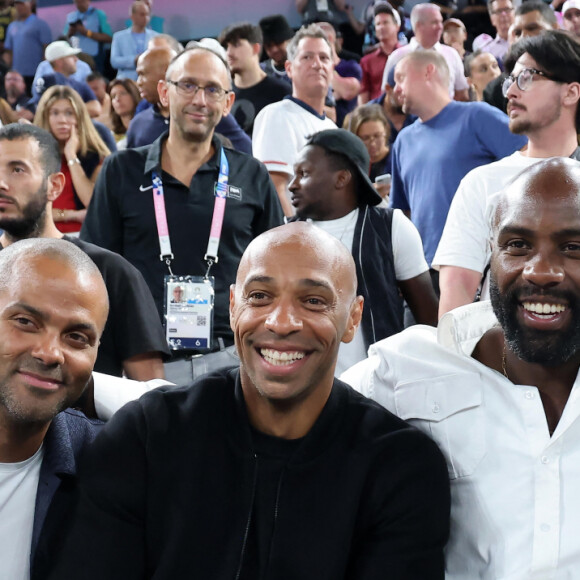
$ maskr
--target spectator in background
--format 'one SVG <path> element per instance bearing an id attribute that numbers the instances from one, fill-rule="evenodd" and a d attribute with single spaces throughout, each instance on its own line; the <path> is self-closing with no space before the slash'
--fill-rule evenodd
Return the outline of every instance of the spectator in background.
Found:
<path id="1" fill-rule="evenodd" d="M 448 18 L 443 25 L 443 40 L 444 44 L 453 48 L 457 51 L 462 61 L 468 53 L 466 52 L 464 44 L 467 39 L 467 31 L 464 23 L 460 20 L 456 18 Z"/>
<path id="2" fill-rule="evenodd" d="M 332 52 L 332 58 L 334 65 L 334 73 L 331 84 L 336 105 L 336 125 L 341 126 L 344 120 L 345 116 L 355 108 L 357 104 L 357 98 L 360 91 L 360 82 L 362 78 L 362 70 L 359 64 L 354 60 L 347 60 L 339 58 L 336 47 L 336 32 L 332 24 L 325 22 L 319 22 L 318 25 L 325 33 L 329 41 Z"/>
<path id="3" fill-rule="evenodd" d="M 503 61 L 509 47 L 508 34 L 509 28 L 514 22 L 515 12 L 511 0 L 488 0 L 488 9 L 491 22 L 496 30 L 496 35 L 494 39 L 489 38 L 488 42 L 478 43 L 478 36 L 474 41 L 474 45 L 477 45 L 479 50 L 491 53 L 499 61 Z"/>
<path id="4" fill-rule="evenodd" d="M 22 75 L 30 92 L 36 69 L 43 59 L 45 47 L 51 42 L 52 38 L 49 26 L 45 21 L 38 18 L 32 11 L 32 4 L 30 0 L 15 0 L 17 19 L 10 23 L 6 32 L 6 38 L 4 43 L 5 51 L 4 57 L 10 67 L 19 71 Z"/>
<path id="5" fill-rule="evenodd" d="M 291 85 L 292 83 L 286 72 L 285 65 L 287 58 L 287 45 L 294 36 L 294 32 L 283 15 L 274 15 L 263 18 L 259 21 L 259 25 L 262 31 L 264 49 L 269 59 L 261 64 L 262 69 L 269 75 L 284 81 Z"/>
<path id="6" fill-rule="evenodd" d="M 346 19 L 343 15 L 346 11 L 347 0 L 295 0 L 296 9 L 301 16 L 304 24 L 309 24 L 322 21 L 330 22 L 337 26 Z"/>
<path id="7" fill-rule="evenodd" d="M 150 15 L 149 27 L 154 31 L 160 34 L 164 33 L 163 32 L 164 24 L 164 18 L 158 16 L 153 14 L 153 0 L 143 0 L 147 5 L 149 9 Z M 125 25 L 128 29 L 131 26 L 132 22 L 131 18 L 129 18 L 125 21 Z"/>
<path id="8" fill-rule="evenodd" d="M 381 106 L 377 104 L 368 104 L 357 108 L 351 113 L 348 129 L 360 138 L 367 150 L 370 158 L 370 166 L 369 177 L 375 188 L 383 199 L 388 199 L 390 191 L 390 181 L 382 181 L 376 182 L 376 178 L 392 172 L 389 140 L 390 136 L 390 126 Z"/>
<path id="9" fill-rule="evenodd" d="M 108 81 L 99 71 L 90 74 L 86 79 L 86 83 L 94 93 L 101 106 L 101 114 L 97 117 L 95 119 L 106 126 L 110 129 L 111 100 L 107 91 Z"/>
<path id="10" fill-rule="evenodd" d="M 89 55 L 93 58 L 98 69 L 102 72 L 105 64 L 105 51 L 106 45 L 112 41 L 112 31 L 107 19 L 106 15 L 103 11 L 92 6 L 90 0 L 74 0 L 77 9 L 67 14 L 64 32 L 71 40 L 73 44 L 77 45 L 83 52 Z"/>
<path id="11" fill-rule="evenodd" d="M 158 34 L 151 37 L 148 42 L 147 49 L 156 48 L 168 48 L 172 50 L 177 54 L 178 54 L 184 50 L 184 46 L 172 36 L 168 34 Z"/>
<path id="12" fill-rule="evenodd" d="M 7 103 L 8 102 L 13 110 L 18 112 L 23 109 L 24 109 L 30 97 L 27 93 L 26 88 L 26 84 L 22 75 L 17 70 L 11 69 L 6 74 L 4 78 L 4 85 Z"/>
<path id="13" fill-rule="evenodd" d="M 471 101 L 483 101 L 483 92 L 487 85 L 494 79 L 500 76 L 501 72 L 497 60 L 491 53 L 478 50 L 466 57 L 464 65 L 466 77 L 470 86 Z"/>
<path id="14" fill-rule="evenodd" d="M 485 103 L 462 103 L 451 100 L 448 93 L 448 71 L 445 59 L 435 51 L 414 51 L 399 62 L 395 70 L 396 92 L 401 96 L 403 111 L 417 115 L 420 120 L 401 132 L 394 145 L 392 155 L 392 187 L 390 199 L 391 206 L 410 213 L 410 217 L 421 235 L 428 264 L 432 262 L 446 220 L 449 207 L 461 180 L 471 169 L 499 160 L 524 146 L 528 142 L 525 137 L 511 133 L 508 127 L 509 117 Z M 438 288 L 437 274 L 433 270 L 434 288 Z"/>
<path id="15" fill-rule="evenodd" d="M 49 86 L 60 85 L 69 86 L 75 90 L 81 97 L 84 102 L 91 117 L 98 117 L 101 113 L 101 106 L 96 96 L 86 82 L 78 82 L 71 76 L 76 72 L 78 60 L 77 56 L 80 50 L 71 47 L 67 41 L 55 41 L 45 48 L 45 57 L 52 67 L 55 73 L 37 78 L 35 87 L 37 95 L 41 95 Z M 37 104 L 40 97 L 35 98 L 35 105 Z"/>
<path id="16" fill-rule="evenodd" d="M 86 209 L 92 197 L 95 182 L 105 157 L 111 153 L 98 134 L 91 120 L 86 107 L 78 93 L 68 86 L 55 86 L 48 89 L 41 97 L 34 120 L 34 124 L 50 132 L 58 142 L 62 156 L 61 172 L 65 175 L 65 185 L 62 193 L 53 203 L 53 218 L 59 230 L 63 233 L 79 232 L 86 214 Z"/>
<path id="17" fill-rule="evenodd" d="M 220 33 L 219 40 L 222 46 L 226 51 L 228 62 L 233 75 L 233 89 L 236 97 L 231 114 L 251 138 L 255 116 L 267 105 L 279 101 L 292 92 L 291 88 L 288 83 L 268 75 L 261 68 L 259 62 L 263 40 L 260 27 L 247 22 L 230 25 Z"/>
<path id="18" fill-rule="evenodd" d="M 281 101 L 267 106 L 257 115 L 254 127 L 253 140 L 254 156 L 265 164 L 278 193 L 285 216 L 293 216 L 293 209 L 289 202 L 287 186 L 293 175 L 293 168 L 297 155 L 311 135 L 321 130 L 336 128 L 336 124 L 325 116 L 324 109 L 325 101 L 334 71 L 331 46 L 323 30 L 314 24 L 299 30 L 288 47 L 288 60 L 286 67 L 292 82 L 293 91 L 292 96 Z"/>
<path id="19" fill-rule="evenodd" d="M 362 76 L 360 92 L 358 98 L 358 103 L 363 104 L 380 96 L 383 74 L 388 57 L 393 51 L 401 46 L 398 40 L 398 33 L 401 23 L 398 12 L 385 2 L 376 4 L 374 8 L 374 26 L 378 47 L 372 52 L 366 55 L 361 59 L 360 64 L 362 71 Z"/>
<path id="20" fill-rule="evenodd" d="M 130 79 L 114 79 L 109 85 L 107 90 L 110 97 L 111 103 L 110 119 L 109 123 L 111 127 L 116 141 L 118 150 L 126 149 L 126 133 L 130 123 L 135 114 L 136 108 L 139 102 L 139 90 L 135 82 Z"/>
<path id="21" fill-rule="evenodd" d="M 562 10 L 563 21 L 562 24 L 564 29 L 578 37 L 580 37 L 580 0 L 566 0 L 563 5 Z"/>
<path id="22" fill-rule="evenodd" d="M 117 78 L 129 78 L 133 80 L 137 80 L 136 64 L 138 58 L 147 48 L 149 40 L 158 34 L 148 27 L 150 17 L 149 6 L 142 0 L 135 0 L 131 6 L 130 13 L 132 24 L 130 28 L 116 32 L 113 36 L 111 51 L 110 61 L 113 68 L 118 69 Z"/>
<path id="23" fill-rule="evenodd" d="M 443 56 L 449 70 L 449 85 L 448 89 L 450 97 L 456 100 L 468 101 L 468 85 L 464 75 L 463 63 L 456 50 L 439 42 L 443 29 L 443 22 L 439 6 L 429 3 L 415 4 L 411 12 L 411 24 L 415 35 L 407 45 L 395 50 L 389 57 L 383 75 L 382 87 L 386 86 L 389 75 L 399 61 L 407 55 L 418 50 L 428 50 L 432 49 Z"/>
<path id="24" fill-rule="evenodd" d="M 0 51 L 4 50 L 4 44 L 6 36 L 7 29 L 9 25 L 16 17 L 16 12 L 15 8 L 12 4 L 11 0 L 0 0 Z"/>

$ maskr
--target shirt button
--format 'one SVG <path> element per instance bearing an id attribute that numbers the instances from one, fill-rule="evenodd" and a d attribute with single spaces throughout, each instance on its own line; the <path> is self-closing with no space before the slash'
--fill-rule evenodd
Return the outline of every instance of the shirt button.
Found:
<path id="1" fill-rule="evenodd" d="M 439 413 L 440 409 L 440 406 L 436 403 L 434 403 L 432 408 L 432 412 L 435 413 Z"/>
<path id="2" fill-rule="evenodd" d="M 551 528 L 551 526 L 545 523 L 541 524 L 540 528 L 542 532 L 549 532 Z"/>
<path id="3" fill-rule="evenodd" d="M 544 464 L 550 463 L 548 462 L 550 461 L 548 456 L 542 456 L 541 458 L 541 462 Z"/>
<path id="4" fill-rule="evenodd" d="M 533 399 L 534 397 L 534 393 L 530 391 L 526 391 L 525 394 L 525 398 L 528 399 Z"/>

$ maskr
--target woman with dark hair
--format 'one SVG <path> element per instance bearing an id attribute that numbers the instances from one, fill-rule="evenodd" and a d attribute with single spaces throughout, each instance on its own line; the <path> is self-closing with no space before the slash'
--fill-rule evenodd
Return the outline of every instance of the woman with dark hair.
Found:
<path id="1" fill-rule="evenodd" d="M 58 142 L 62 157 L 61 171 L 65 176 L 65 185 L 62 193 L 53 203 L 53 218 L 59 230 L 64 233 L 79 232 L 85 217 L 87 208 L 93 193 L 95 183 L 104 159 L 110 152 L 95 128 L 83 100 L 75 90 L 68 86 L 57 85 L 45 90 L 38 105 L 34 120 L 34 124 L 50 132 Z"/>
<path id="2" fill-rule="evenodd" d="M 466 57 L 464 63 L 465 75 L 470 86 L 470 100 L 475 101 L 483 101 L 483 92 L 487 85 L 494 79 L 501 75 L 501 71 L 499 65 L 495 56 L 488 52 L 477 50 Z"/>
<path id="3" fill-rule="evenodd" d="M 110 123 L 117 145 L 118 150 L 126 148 L 126 133 L 129 125 L 135 114 L 136 107 L 140 100 L 139 90 L 135 82 L 130 79 L 114 79 L 109 84 L 107 90 L 111 98 L 111 118 Z"/>

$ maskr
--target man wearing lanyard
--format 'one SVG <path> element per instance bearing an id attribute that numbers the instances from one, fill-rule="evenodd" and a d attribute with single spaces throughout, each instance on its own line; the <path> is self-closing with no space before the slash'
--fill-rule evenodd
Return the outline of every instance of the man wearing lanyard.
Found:
<path id="1" fill-rule="evenodd" d="M 231 89 L 231 76 L 227 63 L 209 48 L 197 46 L 178 55 L 168 67 L 165 80 L 159 83 L 160 102 L 170 110 L 169 134 L 164 134 L 150 146 L 118 152 L 106 160 L 96 185 L 92 201 L 80 238 L 121 254 L 140 270 L 152 291 L 161 319 L 170 321 L 166 326 L 168 340 L 177 348 L 185 347 L 203 351 L 234 343 L 228 315 L 228 292 L 244 249 L 255 236 L 283 222 L 283 217 L 278 197 L 265 167 L 250 156 L 222 147 L 214 133 L 215 125 L 231 110 L 235 97 Z M 184 292 L 184 304 L 171 304 L 172 291 L 177 284 Z"/>

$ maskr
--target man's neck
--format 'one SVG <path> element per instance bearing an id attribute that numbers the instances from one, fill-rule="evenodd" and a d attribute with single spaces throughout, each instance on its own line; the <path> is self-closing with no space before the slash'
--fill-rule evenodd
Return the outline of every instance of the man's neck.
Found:
<path id="1" fill-rule="evenodd" d="M 421 111 L 418 115 L 422 122 L 426 122 L 430 120 L 436 116 L 447 106 L 451 103 L 451 100 L 447 93 L 435 95 L 431 102 Z"/>
<path id="2" fill-rule="evenodd" d="M 132 26 L 132 32 L 135 33 L 139 34 L 144 32 L 146 28 L 145 26 L 136 26 L 134 23 Z"/>
<path id="3" fill-rule="evenodd" d="M 39 450 L 51 422 L 45 424 L 14 424 L 8 419 L 5 418 L 5 412 L 0 414 L 0 463 L 16 463 L 24 461 L 33 456 Z"/>
<path id="4" fill-rule="evenodd" d="M 429 45 L 425 44 L 421 41 L 420 42 L 416 36 L 415 38 L 420 46 L 425 50 L 429 50 L 434 48 L 433 47 L 438 43 L 436 42 L 434 43 Z"/>
<path id="5" fill-rule="evenodd" d="M 170 112 L 169 114 L 169 109 L 168 107 L 164 107 L 160 102 L 153 104 L 159 114 L 166 118 L 169 118 Z"/>
<path id="6" fill-rule="evenodd" d="M 188 187 L 198 169 L 212 157 L 214 153 L 214 148 L 212 144 L 212 139 L 213 133 L 206 141 L 200 142 L 193 142 L 185 141 L 170 128 L 170 133 L 168 138 L 164 143 L 162 148 L 161 163 L 162 169 L 177 179 Z"/>
<path id="7" fill-rule="evenodd" d="M 324 108 L 326 97 L 326 92 L 323 96 L 313 95 L 298 95 L 293 93 L 292 97 L 301 101 L 309 106 L 313 109 L 320 115 L 324 115 Z"/>
<path id="8" fill-rule="evenodd" d="M 237 88 L 241 89 L 250 88 L 256 85 L 264 79 L 267 75 L 260 67 L 258 63 L 255 63 L 250 69 L 246 70 L 240 72 L 235 74 L 234 79 L 234 84 Z"/>
<path id="9" fill-rule="evenodd" d="M 578 139 L 575 128 L 568 123 L 567 127 L 562 127 L 559 122 L 557 126 L 553 125 L 544 129 L 528 135 L 528 146 L 523 155 L 533 158 L 568 157 L 575 151 L 578 146 Z"/>
<path id="10" fill-rule="evenodd" d="M 0 245 L 5 248 L 14 243 L 24 239 L 48 238 L 59 239 L 63 237 L 63 234 L 59 231 L 55 225 L 51 215 L 52 209 L 52 204 L 48 203 L 44 221 L 39 221 L 32 232 L 30 232 L 26 235 L 20 236 L 12 234 L 5 229 L 3 233 L 0 237 Z"/>
<path id="11" fill-rule="evenodd" d="M 379 46 L 381 50 L 384 54 L 388 56 L 389 55 L 394 51 L 399 40 L 395 37 L 394 39 L 387 39 L 383 41 L 380 41 Z"/>

